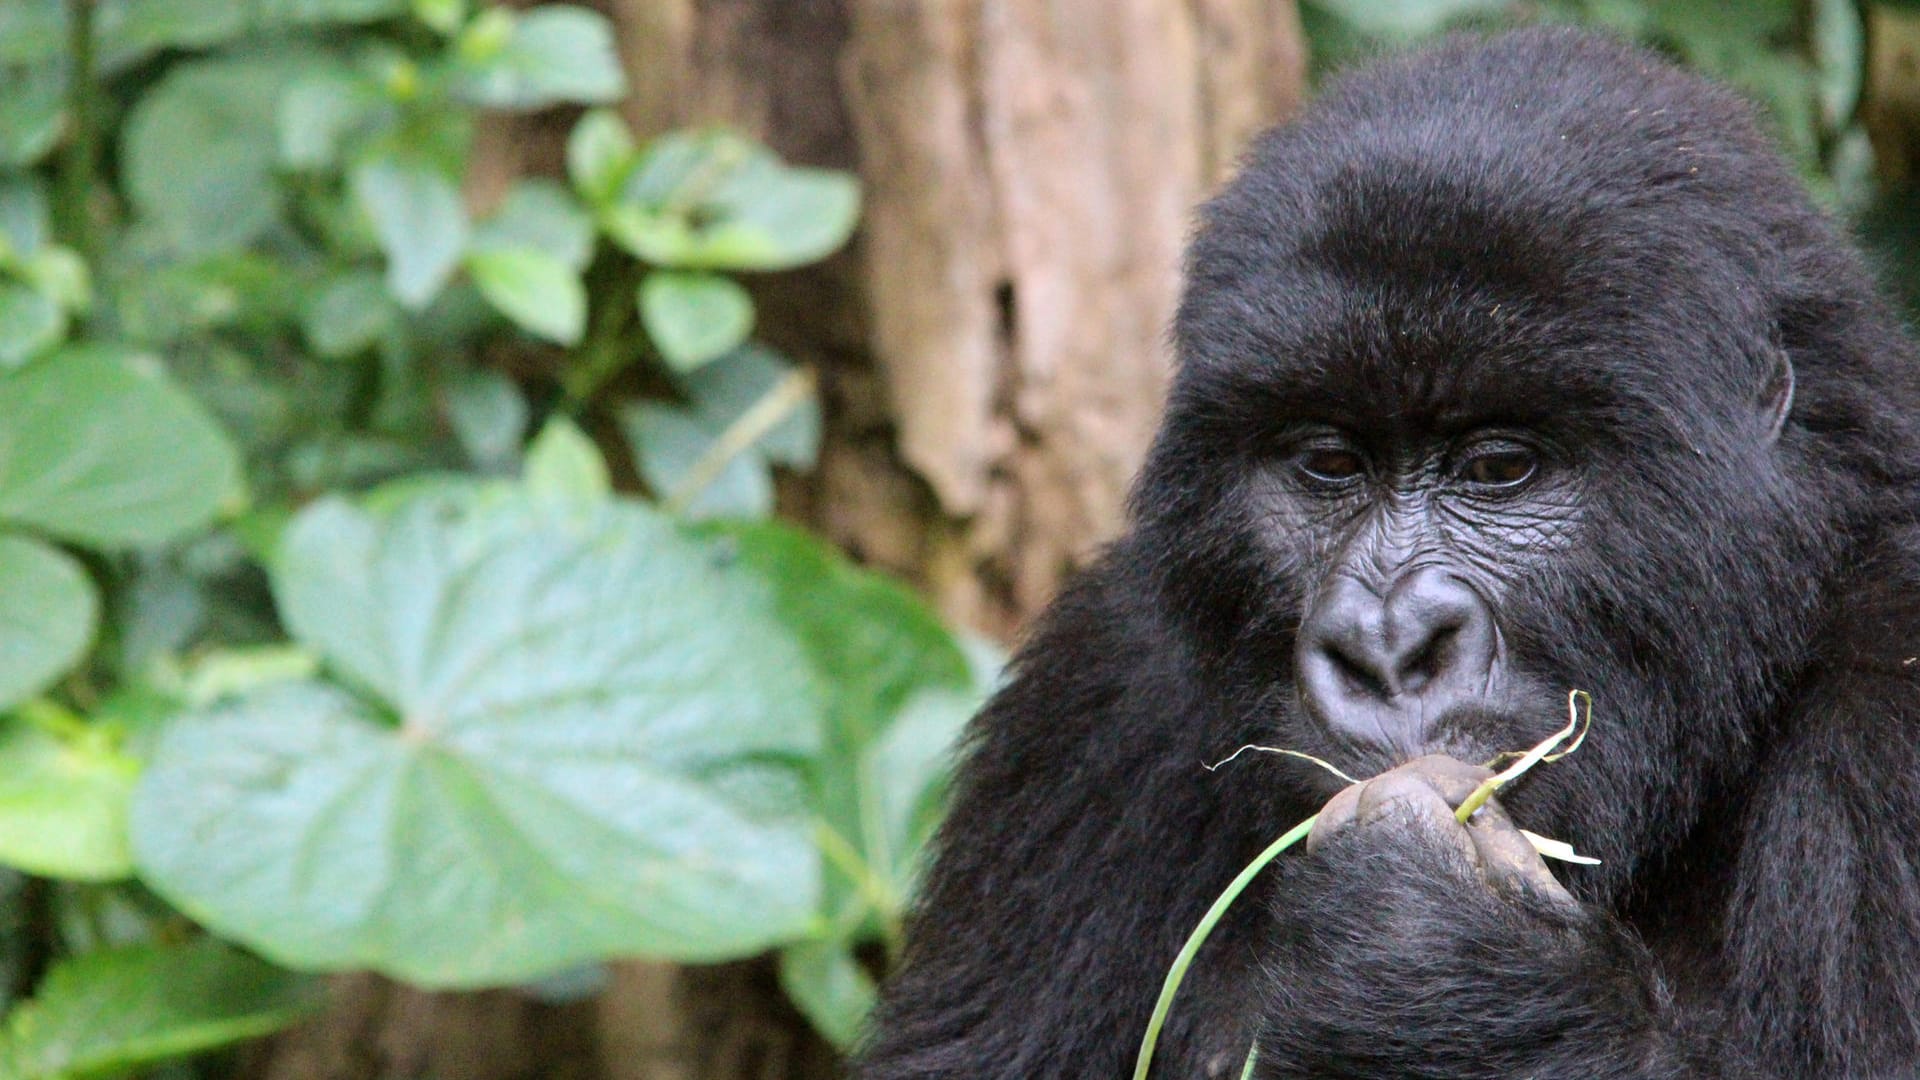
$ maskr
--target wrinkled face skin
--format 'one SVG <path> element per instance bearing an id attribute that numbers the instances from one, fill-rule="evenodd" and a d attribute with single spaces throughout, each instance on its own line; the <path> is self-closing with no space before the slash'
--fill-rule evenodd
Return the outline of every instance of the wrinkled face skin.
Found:
<path id="1" fill-rule="evenodd" d="M 1271 460 L 1256 464 L 1244 482 L 1247 499 L 1271 527 L 1256 534 L 1275 559 L 1314 568 L 1295 645 L 1298 698 L 1316 728 L 1352 745 L 1363 760 L 1387 755 L 1406 760 L 1432 751 L 1470 759 L 1476 751 L 1477 714 L 1523 712 L 1539 695 L 1515 665 L 1501 616 L 1519 574 L 1529 565 L 1548 562 L 1576 538 L 1583 499 L 1575 469 L 1547 446 L 1542 432 L 1496 423 L 1397 439 L 1306 420 L 1284 435 Z"/>
<path id="2" fill-rule="evenodd" d="M 1137 502 L 1143 540 L 1155 549 L 1168 608 L 1193 632 L 1197 654 L 1245 727 L 1218 737 L 1306 750 L 1362 778 L 1431 752 L 1475 763 L 1530 746 L 1565 723 L 1569 690 L 1592 694 L 1594 731 L 1580 754 L 1519 784 L 1507 799 L 1518 823 L 1601 854 L 1606 866 L 1574 883 L 1593 897 L 1621 887 L 1643 859 L 1676 845 L 1691 817 L 1646 807 L 1699 809 L 1750 763 L 1754 733 L 1806 660 L 1821 583 L 1778 568 L 1830 564 L 1829 540 L 1780 445 L 1793 394 L 1793 368 L 1758 291 L 1746 285 L 1752 255 L 1681 234 L 1647 242 L 1645 217 L 1577 218 L 1559 207 L 1496 204 L 1407 167 L 1357 168 L 1330 193 L 1232 190 L 1213 206 L 1194 249 L 1177 334 L 1183 364 Z M 1303 806 L 1332 793 L 1339 783 L 1304 766 L 1296 771 Z"/>

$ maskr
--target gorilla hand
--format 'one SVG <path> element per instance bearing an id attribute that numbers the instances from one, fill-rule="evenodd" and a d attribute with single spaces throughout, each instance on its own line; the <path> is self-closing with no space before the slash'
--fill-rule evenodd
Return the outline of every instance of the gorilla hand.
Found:
<path id="1" fill-rule="evenodd" d="M 1308 840 L 1308 856 L 1282 863 L 1261 1042 L 1261 1076 L 1608 1077 L 1691 1076 L 1666 1028 L 1664 992 L 1640 946 L 1606 915 L 1580 904 L 1563 888 L 1497 802 L 1490 800 L 1464 825 L 1455 819 L 1456 808 L 1491 772 L 1444 757 L 1428 756 L 1344 790 L 1328 802 Z"/>
<path id="2" fill-rule="evenodd" d="M 1357 827 L 1398 827 L 1458 856 L 1460 868 L 1483 884 L 1517 900 L 1565 909 L 1577 904 L 1551 872 L 1539 854 L 1495 800 L 1490 799 L 1464 824 L 1458 821 L 1454 810 L 1493 772 L 1440 755 L 1428 755 L 1339 792 L 1322 810 L 1307 842 L 1308 852 L 1317 852 L 1334 843 L 1339 835 Z"/>

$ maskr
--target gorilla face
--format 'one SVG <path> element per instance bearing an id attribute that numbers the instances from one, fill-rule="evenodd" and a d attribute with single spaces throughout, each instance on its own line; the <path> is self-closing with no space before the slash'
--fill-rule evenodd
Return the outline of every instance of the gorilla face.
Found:
<path id="1" fill-rule="evenodd" d="M 1188 621 L 1256 740 L 1313 752 L 1362 777 L 1432 752 L 1474 762 L 1530 745 L 1563 723 L 1570 689 L 1592 693 L 1596 728 L 1579 762 L 1520 788 L 1509 800 L 1522 823 L 1602 851 L 1620 877 L 1662 840 L 1636 807 L 1694 805 L 1743 760 L 1753 718 L 1769 713 L 1806 652 L 1823 577 L 1784 569 L 1833 565 L 1833 508 L 1810 497 L 1808 467 L 1780 437 L 1793 403 L 1794 374 L 1771 284 L 1783 278 L 1778 249 L 1752 223 L 1750 199 L 1771 162 L 1728 144 L 1733 135 L 1668 133 L 1692 168 L 1663 186 L 1610 189 L 1581 163 L 1609 152 L 1604 136 L 1540 148 L 1537 130 L 1506 138 L 1530 145 L 1504 172 L 1497 154 L 1448 147 L 1443 132 L 1367 138 L 1351 155 L 1301 153 L 1296 145 L 1342 138 L 1306 123 L 1273 139 L 1205 214 L 1176 331 L 1182 360 L 1164 427 L 1136 498 L 1143 534 L 1157 550 L 1169 607 Z M 1324 176 L 1280 164 L 1332 160 Z"/>

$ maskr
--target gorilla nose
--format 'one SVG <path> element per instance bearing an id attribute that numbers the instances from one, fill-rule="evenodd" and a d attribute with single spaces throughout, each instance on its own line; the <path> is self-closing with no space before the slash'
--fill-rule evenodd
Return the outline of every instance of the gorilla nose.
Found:
<path id="1" fill-rule="evenodd" d="M 1437 568 L 1424 568 L 1398 578 L 1382 596 L 1343 574 L 1328 588 L 1302 626 L 1299 657 L 1301 689 L 1318 716 L 1338 733 L 1413 744 L 1449 706 L 1479 698 L 1491 680 L 1495 649 L 1492 616 L 1478 595 L 1457 579 Z"/>

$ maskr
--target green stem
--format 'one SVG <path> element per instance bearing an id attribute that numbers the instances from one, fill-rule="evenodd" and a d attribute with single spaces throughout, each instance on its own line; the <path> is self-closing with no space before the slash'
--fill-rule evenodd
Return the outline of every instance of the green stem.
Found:
<path id="1" fill-rule="evenodd" d="M 1259 1055 L 1257 1042 L 1250 1046 L 1239 1080 L 1252 1080 Z"/>
<path id="2" fill-rule="evenodd" d="M 900 903 L 888 886 L 876 877 L 861 852 L 837 830 L 823 820 L 815 820 L 815 840 L 826 859 L 850 879 L 858 896 L 874 911 L 881 923 L 884 944 L 891 959 L 895 956 L 903 941 L 904 929 L 900 914 Z"/>
<path id="3" fill-rule="evenodd" d="M 1269 863 L 1308 834 L 1319 817 L 1315 814 L 1304 820 L 1277 839 L 1251 861 L 1229 884 L 1203 916 L 1182 947 L 1168 971 L 1140 1045 L 1132 1080 L 1146 1080 L 1160 1033 L 1182 979 L 1201 947 L 1231 905 Z"/>
<path id="4" fill-rule="evenodd" d="M 69 80 L 68 87 L 69 137 L 65 143 L 59 169 L 63 223 L 74 248 L 92 265 L 99 255 L 93 201 L 99 156 L 100 136 L 96 102 L 94 36 L 94 0 L 67 0 Z"/>
<path id="5" fill-rule="evenodd" d="M 663 500 L 663 508 L 670 513 L 680 513 L 720 477 L 730 463 L 779 425 L 793 410 L 812 396 L 816 386 L 816 377 L 810 368 L 797 368 L 777 383 L 750 407 L 736 418 L 692 465 L 683 479 Z"/>
<path id="6" fill-rule="evenodd" d="M 634 343 L 638 335 L 631 319 L 642 271 L 638 264 L 615 253 L 609 253 L 589 271 L 589 292 L 594 298 L 592 324 L 585 341 L 579 346 L 561 379 L 565 411 L 578 418 L 590 405 L 604 385 L 641 355 Z"/>

